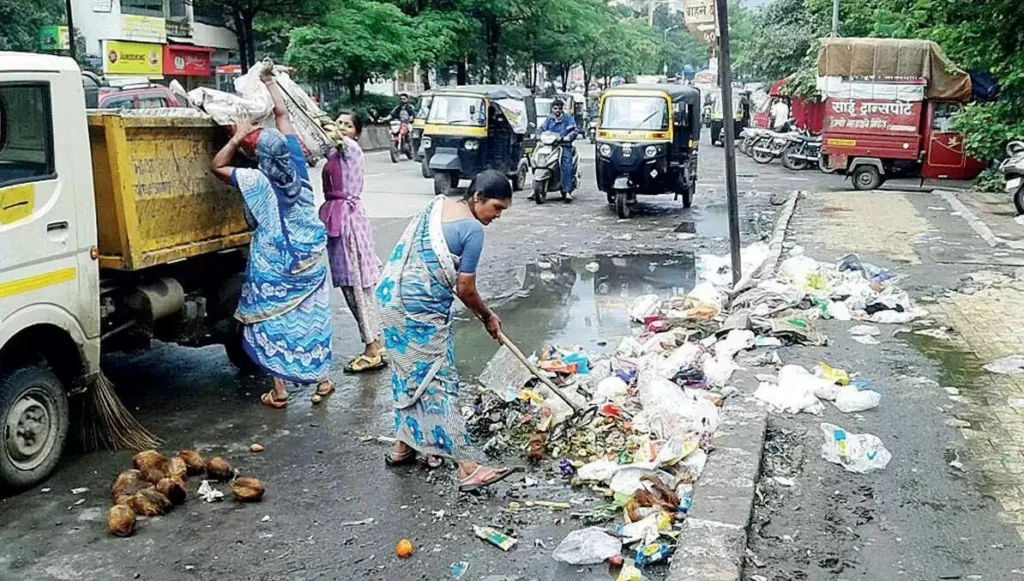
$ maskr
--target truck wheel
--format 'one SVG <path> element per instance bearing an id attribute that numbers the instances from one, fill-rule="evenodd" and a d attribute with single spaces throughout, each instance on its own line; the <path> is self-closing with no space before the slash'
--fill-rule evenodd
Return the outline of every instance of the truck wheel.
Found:
<path id="1" fill-rule="evenodd" d="M 11 491 L 25 489 L 45 479 L 57 466 L 63 450 L 69 426 L 69 417 L 67 397 L 62 383 L 52 371 L 40 365 L 5 370 L 0 376 L 0 423 L 3 429 L 3 449 L 0 455 L 0 490 Z"/>
<path id="2" fill-rule="evenodd" d="M 1014 202 L 1016 209 L 1018 215 L 1024 214 L 1024 185 L 1020 186 L 1014 194 Z"/>
<path id="3" fill-rule="evenodd" d="M 522 191 L 525 187 L 528 171 L 527 164 L 521 163 L 516 173 L 511 180 L 513 191 Z"/>
<path id="4" fill-rule="evenodd" d="M 533 182 L 533 197 L 536 204 L 541 205 L 545 203 L 548 189 L 548 181 L 545 179 L 535 179 Z"/>
<path id="5" fill-rule="evenodd" d="M 620 219 L 627 219 L 631 217 L 631 208 L 628 202 L 628 195 L 624 192 L 618 192 L 616 195 L 615 205 L 617 214 Z"/>
<path id="6" fill-rule="evenodd" d="M 881 175 L 877 168 L 871 165 L 859 165 L 854 170 L 851 177 L 855 190 L 874 190 L 881 186 L 883 180 Z"/>
<path id="7" fill-rule="evenodd" d="M 452 175 L 449 172 L 439 171 L 434 173 L 433 177 L 434 183 L 434 194 L 440 196 L 449 196 L 454 186 L 454 180 Z"/>
<path id="8" fill-rule="evenodd" d="M 239 324 L 235 333 L 225 336 L 224 345 L 229 362 L 243 375 L 253 375 L 258 374 L 261 370 L 260 366 L 256 364 L 245 350 L 243 346 L 242 326 Z"/>
<path id="9" fill-rule="evenodd" d="M 434 174 L 433 173 L 429 166 L 429 161 L 424 157 L 421 161 L 421 174 L 423 178 L 428 179 L 432 178 Z"/>

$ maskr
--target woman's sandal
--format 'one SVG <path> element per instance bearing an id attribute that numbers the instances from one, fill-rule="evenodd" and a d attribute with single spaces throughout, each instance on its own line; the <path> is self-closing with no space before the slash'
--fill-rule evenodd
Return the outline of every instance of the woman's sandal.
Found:
<path id="1" fill-rule="evenodd" d="M 392 452 L 388 452 L 385 456 L 385 465 L 388 467 L 397 467 L 411 465 L 417 462 L 417 454 L 415 450 L 411 450 L 403 454 L 397 456 Z"/>
<path id="2" fill-rule="evenodd" d="M 276 393 L 272 390 L 261 395 L 260 400 L 263 405 L 275 409 L 282 409 L 287 407 L 290 398 L 287 396 L 283 399 L 277 398 Z"/>
<path id="3" fill-rule="evenodd" d="M 321 385 L 318 385 L 315 392 L 311 397 L 311 402 L 315 405 L 321 403 L 322 399 L 329 396 L 335 392 L 336 388 L 333 380 L 327 380 L 327 389 L 323 389 Z"/>
<path id="4" fill-rule="evenodd" d="M 479 466 L 471 474 L 459 480 L 459 492 L 472 492 L 492 485 L 503 480 L 513 474 L 522 470 L 520 467 L 516 467 L 497 469 L 486 468 Z M 486 479 L 478 476 L 482 469 L 491 471 L 491 477 Z"/>
<path id="5" fill-rule="evenodd" d="M 344 370 L 347 373 L 362 373 L 384 369 L 387 365 L 383 355 L 379 355 L 373 357 L 369 357 L 365 355 L 360 355 L 352 359 L 349 363 L 345 365 Z"/>

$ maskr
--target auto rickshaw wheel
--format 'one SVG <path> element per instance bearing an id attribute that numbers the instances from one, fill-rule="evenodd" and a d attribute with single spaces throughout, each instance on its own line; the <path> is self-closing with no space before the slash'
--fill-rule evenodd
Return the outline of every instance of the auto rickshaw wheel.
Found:
<path id="1" fill-rule="evenodd" d="M 620 219 L 627 219 L 631 217 L 631 208 L 628 202 L 628 194 L 625 192 L 618 192 L 616 195 L 615 205 L 617 214 Z"/>
<path id="2" fill-rule="evenodd" d="M 606 192 L 606 196 L 607 202 L 610 205 L 614 205 L 616 202 L 616 196 L 614 192 Z"/>
<path id="3" fill-rule="evenodd" d="M 434 174 L 432 170 L 431 170 L 429 166 L 429 162 L 425 156 L 421 161 L 421 173 L 422 177 L 428 179 L 432 178 Z"/>
<path id="4" fill-rule="evenodd" d="M 527 178 L 528 170 L 527 164 L 525 162 L 520 164 L 516 173 L 511 180 L 513 191 L 522 191 L 525 187 Z"/>
<path id="5" fill-rule="evenodd" d="M 533 198 L 537 205 L 541 205 L 545 203 L 548 189 L 548 183 L 547 179 L 535 179 L 533 182 Z"/>
<path id="6" fill-rule="evenodd" d="M 440 196 L 449 196 L 455 184 L 454 176 L 451 173 L 443 171 L 438 171 L 433 174 L 434 194 Z"/>
<path id="7" fill-rule="evenodd" d="M 1018 215 L 1024 214 L 1024 184 L 1017 189 L 1014 195 L 1014 204 L 1017 211 Z"/>
<path id="8" fill-rule="evenodd" d="M 851 177 L 855 190 L 873 190 L 879 188 L 883 181 L 881 174 L 875 166 L 866 165 L 858 165 L 854 170 Z"/>

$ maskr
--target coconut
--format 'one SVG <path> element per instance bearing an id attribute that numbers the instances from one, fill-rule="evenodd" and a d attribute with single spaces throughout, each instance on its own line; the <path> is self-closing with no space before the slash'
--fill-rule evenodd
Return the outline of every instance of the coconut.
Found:
<path id="1" fill-rule="evenodd" d="M 133 466 L 144 473 L 148 470 L 157 471 L 166 475 L 169 469 L 169 461 L 167 457 L 155 450 L 146 450 L 136 454 L 133 458 Z"/>
<path id="2" fill-rule="evenodd" d="M 133 469 L 124 471 L 119 474 L 111 486 L 111 497 L 114 504 L 123 504 L 132 496 L 143 489 L 151 487 L 151 484 L 143 480 L 141 472 Z"/>
<path id="3" fill-rule="evenodd" d="M 182 450 L 178 455 L 185 463 L 187 467 L 187 474 L 191 476 L 203 474 L 206 470 L 206 463 L 202 456 L 193 450 Z"/>
<path id="4" fill-rule="evenodd" d="M 169 499 L 155 489 L 150 488 L 142 490 L 133 496 L 128 501 L 128 505 L 137 515 L 144 516 L 156 516 L 165 514 L 171 509 L 172 505 Z"/>
<path id="5" fill-rule="evenodd" d="M 170 457 L 169 464 L 169 468 L 167 477 L 185 484 L 188 474 L 187 466 L 184 460 L 178 456 Z"/>
<path id="6" fill-rule="evenodd" d="M 234 475 L 234 470 L 230 463 L 221 457 L 214 457 L 208 462 L 206 467 L 208 476 L 214 480 L 223 481 L 227 481 L 232 479 Z"/>
<path id="7" fill-rule="evenodd" d="M 183 483 L 176 479 L 164 478 L 158 482 L 155 489 L 170 500 L 172 504 L 177 505 L 183 504 L 187 498 L 187 493 Z"/>
<path id="8" fill-rule="evenodd" d="M 129 537 L 134 531 L 136 520 L 136 515 L 131 509 L 123 505 L 116 505 L 110 508 L 107 518 L 108 529 L 111 534 L 120 537 Z"/>
<path id="9" fill-rule="evenodd" d="M 155 485 L 162 480 L 168 477 L 166 472 L 150 468 L 142 470 L 141 475 L 142 480 L 152 485 Z"/>
<path id="10" fill-rule="evenodd" d="M 244 477 L 235 479 L 231 484 L 231 490 L 237 502 L 257 502 L 261 500 L 264 494 L 265 489 L 261 481 L 255 478 L 247 477 Z"/>

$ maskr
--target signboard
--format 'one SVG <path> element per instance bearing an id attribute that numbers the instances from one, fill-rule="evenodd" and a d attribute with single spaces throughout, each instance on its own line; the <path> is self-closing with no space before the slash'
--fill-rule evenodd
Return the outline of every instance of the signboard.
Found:
<path id="1" fill-rule="evenodd" d="M 171 76 L 186 76 L 209 77 L 211 73 L 211 57 L 212 49 L 191 46 L 175 45 L 164 45 L 163 50 L 163 74 Z"/>
<path id="2" fill-rule="evenodd" d="M 716 0 L 684 0 L 683 16 L 685 26 L 696 41 L 709 46 L 716 44 L 717 36 Z"/>
<path id="3" fill-rule="evenodd" d="M 191 38 L 193 33 L 191 24 L 187 21 L 167 21 L 165 22 L 167 36 L 171 37 L 186 38 Z"/>
<path id="4" fill-rule="evenodd" d="M 121 37 L 125 40 L 148 42 L 162 43 L 166 42 L 166 27 L 164 18 L 135 15 L 122 15 Z"/>
<path id="5" fill-rule="evenodd" d="M 876 100 L 838 99 L 827 99 L 825 110 L 825 132 L 837 132 L 868 133 L 894 135 L 916 135 L 919 131 L 921 120 L 922 102 L 907 102 Z"/>
<path id="6" fill-rule="evenodd" d="M 92 0 L 92 11 L 98 13 L 108 13 L 112 11 L 113 0 Z"/>
<path id="7" fill-rule="evenodd" d="M 51 25 L 42 27 L 40 33 L 40 49 L 44 51 L 54 52 L 64 50 L 70 50 L 70 40 L 67 26 Z"/>
<path id="8" fill-rule="evenodd" d="M 149 78 L 161 78 L 163 73 L 163 53 L 162 46 L 158 44 L 103 40 L 104 61 L 103 66 L 103 74 L 115 76 L 141 76 Z"/>

